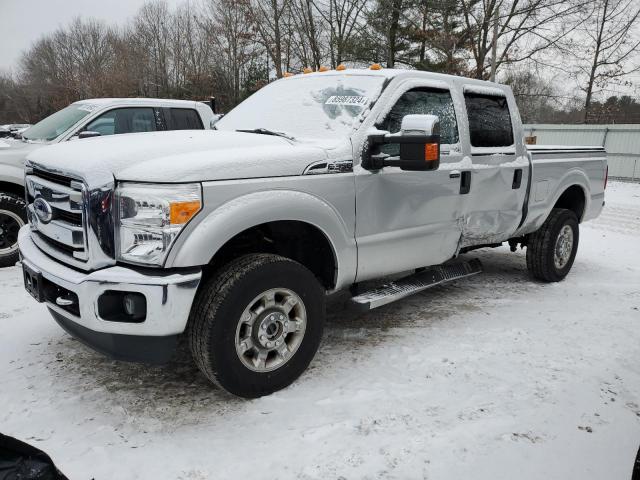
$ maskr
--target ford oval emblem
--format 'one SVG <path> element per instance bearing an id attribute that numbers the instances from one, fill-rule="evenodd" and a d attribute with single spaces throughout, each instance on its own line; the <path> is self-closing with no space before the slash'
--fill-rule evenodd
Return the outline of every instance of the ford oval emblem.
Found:
<path id="1" fill-rule="evenodd" d="M 34 211 L 40 222 L 45 223 L 49 223 L 52 219 L 53 215 L 53 211 L 49 203 L 42 197 L 39 197 L 34 200 L 33 205 Z"/>

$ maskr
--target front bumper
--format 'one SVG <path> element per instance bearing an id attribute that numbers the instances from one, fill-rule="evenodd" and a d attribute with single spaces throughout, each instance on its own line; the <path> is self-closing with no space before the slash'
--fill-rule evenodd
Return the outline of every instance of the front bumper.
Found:
<path id="1" fill-rule="evenodd" d="M 137 269 L 115 266 L 92 272 L 81 272 L 56 261 L 40 250 L 31 239 L 29 227 L 25 226 L 20 231 L 18 241 L 22 262 L 32 271 L 40 274 L 48 282 L 77 295 L 79 316 L 74 314 L 49 299 L 45 301 L 54 318 L 66 331 L 94 349 L 117 359 L 158 363 L 170 360 L 177 338 L 185 330 L 190 311 L 201 276 L 201 270 L 166 272 L 161 270 Z M 147 303 L 146 319 L 140 323 L 105 320 L 99 316 L 98 300 L 103 293 L 114 290 L 139 293 L 145 296 Z"/>

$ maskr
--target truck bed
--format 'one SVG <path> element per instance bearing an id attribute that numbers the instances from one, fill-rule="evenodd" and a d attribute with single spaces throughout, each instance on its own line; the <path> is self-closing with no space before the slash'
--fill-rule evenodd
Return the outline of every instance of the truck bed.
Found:
<path id="1" fill-rule="evenodd" d="M 538 229 L 547 217 L 551 208 L 555 205 L 560 195 L 573 185 L 575 197 L 572 201 L 579 201 L 581 192 L 584 206 L 580 221 L 585 221 L 597 217 L 604 206 L 604 192 L 607 164 L 607 159 L 604 147 L 600 146 L 535 145 L 527 145 L 527 151 L 531 154 L 532 172 L 530 180 L 526 221 L 519 233 L 529 233 Z M 577 191 L 581 187 L 583 192 Z"/>

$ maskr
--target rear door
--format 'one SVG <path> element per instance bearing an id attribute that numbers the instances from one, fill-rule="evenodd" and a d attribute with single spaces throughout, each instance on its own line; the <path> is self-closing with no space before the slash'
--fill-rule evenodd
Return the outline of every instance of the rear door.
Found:
<path id="1" fill-rule="evenodd" d="M 516 108 L 507 96 L 496 89 L 475 90 L 471 88 L 465 88 L 464 97 L 469 130 L 473 170 L 466 212 L 461 246 L 465 246 L 496 243 L 508 239 L 517 229 L 522 218 L 522 210 L 527 188 L 528 162 L 522 141 L 517 140 L 516 131 L 520 131 L 511 113 Z"/>

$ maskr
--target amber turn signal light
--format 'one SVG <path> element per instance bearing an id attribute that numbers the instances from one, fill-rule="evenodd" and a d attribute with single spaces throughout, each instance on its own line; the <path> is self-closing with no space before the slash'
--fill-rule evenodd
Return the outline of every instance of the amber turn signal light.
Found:
<path id="1" fill-rule="evenodd" d="M 427 143 L 429 144 L 425 144 L 424 157 L 425 161 L 434 161 L 438 160 L 438 144 L 434 143 Z"/>
<path id="2" fill-rule="evenodd" d="M 201 206 L 200 201 L 188 201 L 184 202 L 176 202 L 170 204 L 170 225 L 181 225 L 186 223 L 200 210 Z"/>

